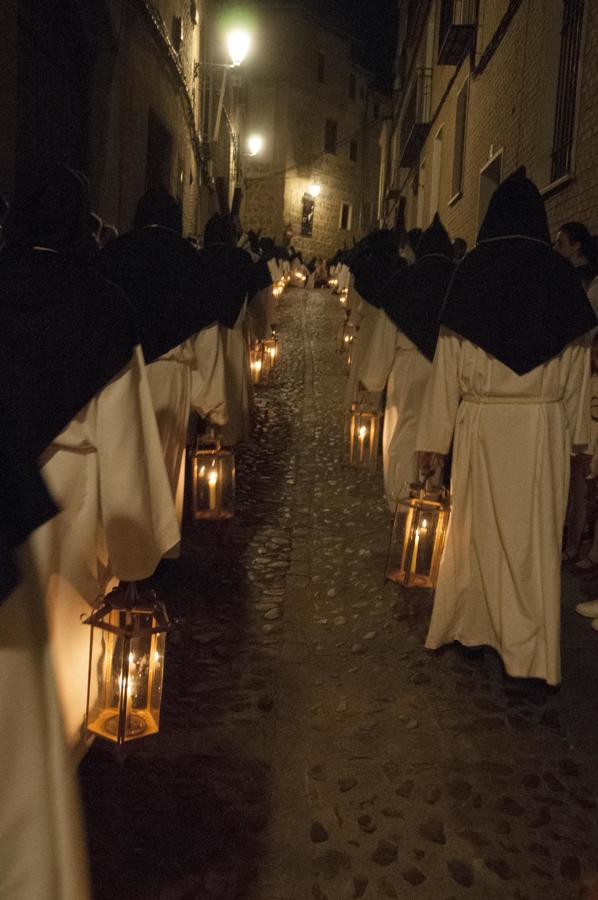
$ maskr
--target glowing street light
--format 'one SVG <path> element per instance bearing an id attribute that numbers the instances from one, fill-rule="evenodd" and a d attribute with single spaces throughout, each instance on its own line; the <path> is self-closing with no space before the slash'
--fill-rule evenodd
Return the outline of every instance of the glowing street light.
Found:
<path id="1" fill-rule="evenodd" d="M 226 39 L 228 51 L 233 68 L 242 64 L 246 57 L 251 43 L 251 37 L 248 32 L 240 29 L 236 29 L 227 33 Z"/>
<path id="2" fill-rule="evenodd" d="M 264 141 L 261 135 L 254 134 L 249 137 L 247 143 L 250 156 L 255 156 L 259 154 L 263 148 Z"/>
<path id="3" fill-rule="evenodd" d="M 321 191 L 321 187 L 318 183 L 313 183 L 309 185 L 308 191 L 309 195 L 314 199 L 318 197 Z"/>

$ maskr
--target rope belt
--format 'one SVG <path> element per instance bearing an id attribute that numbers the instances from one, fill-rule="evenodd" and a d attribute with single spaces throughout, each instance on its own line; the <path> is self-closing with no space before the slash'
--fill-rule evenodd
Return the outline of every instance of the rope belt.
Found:
<path id="1" fill-rule="evenodd" d="M 563 399 L 562 397 L 552 399 L 548 399 L 533 397 L 507 396 L 479 396 L 468 394 L 462 396 L 461 401 L 487 405 L 540 405 L 562 403 Z"/>

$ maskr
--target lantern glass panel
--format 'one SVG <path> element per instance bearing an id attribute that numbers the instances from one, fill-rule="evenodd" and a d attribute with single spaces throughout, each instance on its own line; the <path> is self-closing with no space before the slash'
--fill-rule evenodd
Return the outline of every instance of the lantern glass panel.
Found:
<path id="1" fill-rule="evenodd" d="M 235 487 L 236 475 L 234 450 L 222 448 L 217 440 L 209 444 L 199 445 L 192 457 L 193 469 L 192 473 L 193 511 L 194 518 L 212 520 L 232 518 L 235 511 Z"/>
<path id="2" fill-rule="evenodd" d="M 377 463 L 379 439 L 379 423 L 380 417 L 378 411 L 364 409 L 355 403 L 351 410 L 349 418 L 349 464 L 366 467 L 375 467 Z"/>
<path id="3" fill-rule="evenodd" d="M 156 733 L 159 729 L 164 669 L 164 660 L 168 622 L 162 603 L 155 609 L 113 609 L 108 600 L 100 610 L 95 612 L 87 621 L 91 626 L 87 713 L 86 722 L 88 730 L 102 737 L 120 744 Z"/>
<path id="4" fill-rule="evenodd" d="M 434 588 L 437 582 L 438 572 L 443 551 L 450 512 L 450 504 L 448 496 L 442 488 L 432 488 L 420 485 L 413 485 L 409 496 L 399 500 L 394 521 L 386 568 L 386 578 L 407 587 Z"/>
<path id="5" fill-rule="evenodd" d="M 255 385 L 259 384 L 263 379 L 266 373 L 266 368 L 264 364 L 264 347 L 262 341 L 257 341 L 249 352 L 250 367 L 252 383 Z"/>
<path id="6" fill-rule="evenodd" d="M 265 366 L 269 371 L 274 368 L 275 364 L 279 361 L 280 355 L 280 341 L 276 336 L 263 341 L 263 347 Z"/>

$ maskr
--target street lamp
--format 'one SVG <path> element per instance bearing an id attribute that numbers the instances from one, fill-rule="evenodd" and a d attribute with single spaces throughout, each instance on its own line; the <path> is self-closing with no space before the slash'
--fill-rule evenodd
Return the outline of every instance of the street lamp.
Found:
<path id="1" fill-rule="evenodd" d="M 233 29 L 226 34 L 226 43 L 231 63 L 201 62 L 195 62 L 194 74 L 197 78 L 200 68 L 223 68 L 223 76 L 219 94 L 219 99 L 213 136 L 212 140 L 215 144 L 218 140 L 223 109 L 228 70 L 238 68 L 245 60 L 251 44 L 251 35 L 247 31 L 240 29 Z"/>
<path id="2" fill-rule="evenodd" d="M 321 186 L 316 183 L 312 183 L 308 188 L 308 192 L 310 196 L 314 199 L 318 197 L 321 191 Z"/>
<path id="3" fill-rule="evenodd" d="M 247 143 L 249 155 L 253 157 L 259 154 L 263 148 L 264 141 L 261 135 L 254 134 L 249 137 Z"/>

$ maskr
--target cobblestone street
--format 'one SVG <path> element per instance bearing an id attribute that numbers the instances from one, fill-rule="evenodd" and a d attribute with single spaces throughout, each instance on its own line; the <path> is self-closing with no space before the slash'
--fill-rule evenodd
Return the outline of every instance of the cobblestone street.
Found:
<path id="1" fill-rule="evenodd" d="M 577 597 L 572 579 L 565 584 L 564 686 L 552 694 L 504 678 L 497 657 L 467 658 L 451 647 L 432 655 L 422 647 L 432 601 L 424 594 L 403 595 L 396 586 L 382 581 L 391 518 L 383 501 L 381 472 L 360 472 L 344 465 L 342 402 L 347 370 L 334 341 L 344 312 L 330 292 L 290 289 L 281 304 L 282 361 L 269 385 L 257 388 L 254 440 L 238 454 L 238 516 L 218 527 L 187 521 L 182 560 L 163 563 L 155 578 L 179 627 L 169 639 L 161 733 L 128 746 L 122 759 L 98 741 L 81 764 L 96 900 L 347 900 L 351 898 L 569 900 L 598 897 L 598 829 L 596 763 L 598 759 L 598 635 L 572 611 Z"/>

